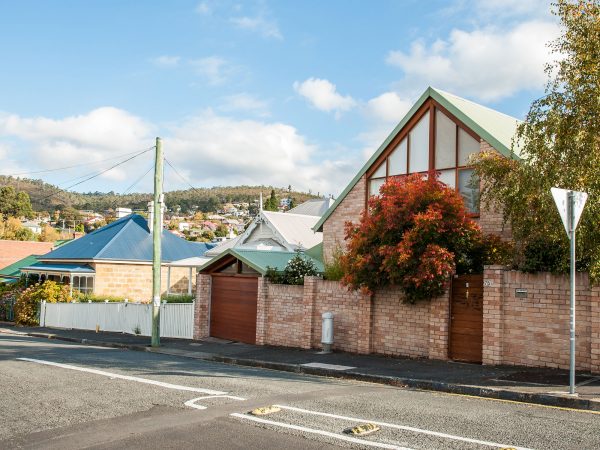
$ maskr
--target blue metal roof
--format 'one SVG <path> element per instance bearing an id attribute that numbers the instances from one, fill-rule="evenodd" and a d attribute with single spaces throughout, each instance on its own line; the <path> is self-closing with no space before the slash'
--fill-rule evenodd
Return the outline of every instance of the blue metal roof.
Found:
<path id="1" fill-rule="evenodd" d="M 66 264 L 55 264 L 37 263 L 20 269 L 23 271 L 41 271 L 56 272 L 79 273 L 95 273 L 94 269 L 88 265 Z"/>
<path id="2" fill-rule="evenodd" d="M 132 214 L 105 226 L 83 237 L 67 243 L 39 258 L 43 261 L 72 259 L 77 260 L 108 260 L 131 261 L 152 261 L 153 247 L 152 234 L 148 227 L 146 219 L 139 215 Z M 213 244 L 191 242 L 181 238 L 163 229 L 161 243 L 161 258 L 163 262 L 169 262 L 187 258 L 203 256 L 206 251 L 214 246 Z"/>

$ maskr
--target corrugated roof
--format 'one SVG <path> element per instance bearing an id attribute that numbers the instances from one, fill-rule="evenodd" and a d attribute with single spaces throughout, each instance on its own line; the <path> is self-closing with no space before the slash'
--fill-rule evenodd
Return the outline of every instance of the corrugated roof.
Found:
<path id="1" fill-rule="evenodd" d="M 350 182 L 327 211 L 320 219 L 312 229 L 322 231 L 323 224 L 377 159 L 385 150 L 392 140 L 404 127 L 421 106 L 430 98 L 434 99 L 503 155 L 507 157 L 518 157 L 518 154 L 514 154 L 511 149 L 513 138 L 520 121 L 515 118 L 449 93 L 430 87 L 429 86 L 404 117 Z"/>
<path id="2" fill-rule="evenodd" d="M 39 271 L 73 273 L 95 273 L 94 269 L 90 266 L 86 264 L 61 264 L 45 263 L 39 262 L 30 266 L 24 267 L 20 270 L 25 271 L 31 271 L 35 272 Z"/>
<path id="3" fill-rule="evenodd" d="M 38 262 L 38 258 L 34 255 L 30 255 L 12 264 L 7 266 L 0 270 L 0 281 L 7 279 L 4 277 L 15 279 L 20 277 L 22 268 L 32 265 Z"/>
<path id="4" fill-rule="evenodd" d="M 320 216 L 311 216 L 302 214 L 284 213 L 265 211 L 260 212 L 273 226 L 281 235 L 287 243 L 306 249 L 313 247 L 322 241 L 322 234 L 317 232 L 313 231 L 312 227 L 319 221 Z"/>
<path id="5" fill-rule="evenodd" d="M 261 274 L 265 275 L 268 267 L 272 267 L 279 271 L 284 270 L 289 260 L 295 256 L 296 252 L 273 251 L 255 250 L 247 250 L 232 248 L 214 258 L 198 269 L 202 271 L 209 267 L 223 258 L 230 255 L 240 260 Z M 320 274 L 324 271 L 323 263 L 305 254 L 302 254 L 303 257 L 313 262 Z"/>
<path id="6" fill-rule="evenodd" d="M 311 199 L 287 211 L 287 214 L 297 214 L 321 217 L 329 208 L 333 204 L 334 200 L 330 198 L 320 198 L 316 199 Z"/>
<path id="7" fill-rule="evenodd" d="M 223 242 L 218 244 L 212 248 L 207 251 L 204 256 L 211 257 L 218 255 L 226 251 L 226 250 L 235 246 L 241 237 L 243 235 L 239 235 L 232 239 L 229 239 Z"/>
<path id="8" fill-rule="evenodd" d="M 105 226 L 83 237 L 65 244 L 47 254 L 43 255 L 40 259 L 44 261 L 49 260 L 62 260 L 66 259 L 85 260 L 152 261 L 153 247 L 152 235 L 148 227 L 146 219 L 139 215 L 132 214 Z M 212 244 L 190 242 L 180 238 L 163 229 L 161 243 L 161 258 L 164 263 L 194 257 L 202 257 L 208 249 L 213 248 Z"/>

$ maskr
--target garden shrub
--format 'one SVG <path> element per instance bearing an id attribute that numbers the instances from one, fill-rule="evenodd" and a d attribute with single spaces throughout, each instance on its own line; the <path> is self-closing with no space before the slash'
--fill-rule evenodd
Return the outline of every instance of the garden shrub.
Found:
<path id="1" fill-rule="evenodd" d="M 38 313 L 40 303 L 44 300 L 49 303 L 66 302 L 70 302 L 72 299 L 69 292 L 69 286 L 59 284 L 53 281 L 48 280 L 42 283 L 38 283 L 24 290 L 18 295 L 14 306 L 15 322 L 20 325 L 39 325 Z"/>
<path id="2" fill-rule="evenodd" d="M 341 246 L 338 245 L 333 249 L 331 261 L 325 264 L 323 276 L 325 280 L 339 281 L 343 278 L 344 272 L 341 260 L 343 253 Z"/>
<path id="3" fill-rule="evenodd" d="M 303 285 L 305 276 L 314 276 L 318 274 L 318 272 L 312 260 L 305 258 L 299 250 L 295 256 L 290 259 L 283 271 L 278 271 L 274 268 L 268 266 L 265 276 L 271 283 L 278 284 Z"/>
<path id="4" fill-rule="evenodd" d="M 472 264 L 469 252 L 481 237 L 481 232 L 477 224 L 469 217 L 460 194 L 441 183 L 434 173 L 427 175 L 415 174 L 400 178 L 391 178 L 381 188 L 380 195 L 372 197 L 358 224 L 346 223 L 347 252 L 340 259 L 345 274 L 342 279 L 343 283 L 352 289 L 371 294 L 375 289 L 390 285 L 397 285 L 402 289 L 408 302 L 430 299 L 440 295 L 446 290 L 450 277 L 455 271 L 458 265 L 462 268 L 467 268 Z"/>

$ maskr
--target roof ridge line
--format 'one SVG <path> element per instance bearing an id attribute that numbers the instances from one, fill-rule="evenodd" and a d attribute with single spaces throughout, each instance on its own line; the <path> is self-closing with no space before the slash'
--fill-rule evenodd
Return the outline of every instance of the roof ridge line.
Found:
<path id="1" fill-rule="evenodd" d="M 127 221 L 125 225 L 108 241 L 98 253 L 91 258 L 95 259 L 100 257 L 114 240 L 131 224 L 133 217 L 131 219 Z"/>

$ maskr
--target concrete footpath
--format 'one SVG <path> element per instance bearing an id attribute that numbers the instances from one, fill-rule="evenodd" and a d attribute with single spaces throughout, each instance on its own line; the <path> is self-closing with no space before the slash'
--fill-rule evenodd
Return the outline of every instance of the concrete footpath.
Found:
<path id="1" fill-rule="evenodd" d="M 118 333 L 27 327 L 16 327 L 6 323 L 0 323 L 0 333 L 24 335 L 101 346 L 159 353 L 216 362 L 291 372 L 379 383 L 408 388 L 427 390 L 570 408 L 600 411 L 600 376 L 584 372 L 577 373 L 577 394 L 573 396 L 568 395 L 568 371 L 553 369 L 512 366 L 487 366 L 455 362 L 353 354 L 340 352 L 322 354 L 315 350 L 307 350 L 279 347 L 251 345 L 211 338 L 199 341 L 162 338 L 160 348 L 149 347 L 150 338 Z"/>

